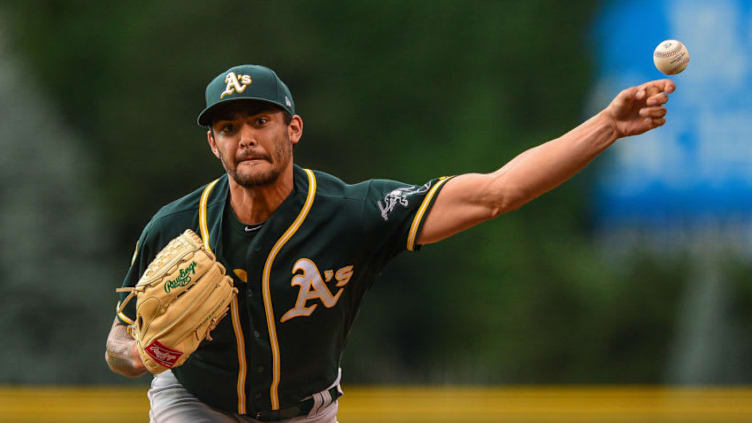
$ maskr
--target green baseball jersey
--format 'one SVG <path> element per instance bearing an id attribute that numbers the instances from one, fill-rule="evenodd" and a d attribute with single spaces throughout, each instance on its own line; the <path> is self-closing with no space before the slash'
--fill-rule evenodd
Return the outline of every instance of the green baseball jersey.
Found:
<path id="1" fill-rule="evenodd" d="M 364 295 L 389 260 L 402 251 L 419 249 L 416 241 L 425 218 L 447 178 L 434 179 L 421 186 L 380 179 L 349 185 L 327 173 L 294 167 L 294 190 L 263 225 L 248 236 L 240 232 L 243 228 L 229 206 L 227 175 L 164 207 L 151 219 L 142 232 L 123 286 L 134 286 L 157 253 L 172 239 L 189 228 L 197 232 L 232 276 L 239 293 L 228 314 L 211 333 L 213 340 L 203 342 L 183 365 L 171 370 L 186 389 L 208 405 L 227 411 L 248 414 L 293 406 L 312 394 L 328 388 L 337 379 L 342 351 Z M 118 317 L 124 324 L 132 324 L 136 306 L 132 300 Z"/>

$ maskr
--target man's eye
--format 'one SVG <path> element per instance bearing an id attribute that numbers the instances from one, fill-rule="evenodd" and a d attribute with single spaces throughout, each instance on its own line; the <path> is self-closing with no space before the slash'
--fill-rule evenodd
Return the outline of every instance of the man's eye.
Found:
<path id="1" fill-rule="evenodd" d="M 257 125 L 263 125 L 268 122 L 268 119 L 266 118 L 258 118 L 256 121 Z"/>
<path id="2" fill-rule="evenodd" d="M 234 125 L 230 124 L 226 124 L 221 126 L 220 130 L 225 133 L 230 133 L 234 131 Z"/>

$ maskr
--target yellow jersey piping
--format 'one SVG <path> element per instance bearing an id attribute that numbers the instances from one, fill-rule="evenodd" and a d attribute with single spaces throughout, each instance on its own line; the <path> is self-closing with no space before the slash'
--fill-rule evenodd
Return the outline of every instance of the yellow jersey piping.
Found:
<path id="1" fill-rule="evenodd" d="M 273 366 L 272 381 L 270 388 L 270 395 L 272 410 L 278 410 L 280 407 L 278 393 L 278 389 L 281 377 L 280 353 L 270 290 L 270 280 L 272 264 L 280 250 L 300 227 L 307 216 L 314 201 L 316 189 L 316 179 L 314 173 L 308 169 L 304 169 L 308 177 L 309 186 L 307 196 L 304 204 L 298 216 L 287 230 L 277 241 L 271 251 L 265 263 L 262 278 L 262 289 L 272 355 Z"/>
<path id="2" fill-rule="evenodd" d="M 244 337 L 240 321 L 237 297 L 233 296 L 231 307 L 232 322 L 236 340 L 239 367 L 238 368 L 237 390 L 238 398 L 238 414 L 246 414 L 245 381 L 246 383 L 247 365 L 245 355 Z M 211 253 L 210 241 L 210 237 L 207 220 L 207 209 L 208 199 L 211 192 L 219 179 L 216 179 L 205 188 L 200 199 L 199 210 L 199 229 L 205 246 Z"/>
<path id="3" fill-rule="evenodd" d="M 240 321 L 238 300 L 236 296 L 233 296 L 231 304 L 231 311 L 233 327 L 235 332 L 239 366 L 237 383 L 238 405 L 238 414 L 246 414 L 246 407 L 245 388 L 247 369 L 247 365 L 245 355 L 245 351 L 244 338 Z"/>
<path id="4" fill-rule="evenodd" d="M 120 309 L 120 305 L 121 303 L 119 300 L 118 302 L 115 309 L 119 318 L 124 321 L 130 325 L 134 325 L 135 323 L 134 321 L 127 316 L 122 312 L 118 312 L 116 311 Z"/>
<path id="5" fill-rule="evenodd" d="M 429 192 L 424 199 L 415 216 L 411 225 L 407 241 L 407 251 L 413 251 L 414 249 L 418 229 L 426 211 L 432 199 L 438 190 L 449 179 L 443 176 Z"/>
<path id="6" fill-rule="evenodd" d="M 205 187 L 200 200 L 199 211 L 199 227 L 201 234 L 201 238 L 203 239 L 205 247 L 211 252 L 209 232 L 207 222 L 207 205 L 209 196 L 214 187 L 219 180 L 218 178 Z"/>

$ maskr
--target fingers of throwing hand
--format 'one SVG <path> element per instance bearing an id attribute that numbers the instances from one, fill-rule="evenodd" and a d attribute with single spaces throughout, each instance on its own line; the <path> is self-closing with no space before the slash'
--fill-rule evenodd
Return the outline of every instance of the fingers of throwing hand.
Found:
<path id="1" fill-rule="evenodd" d="M 675 91 L 676 87 L 675 83 L 671 80 L 669 79 L 666 79 L 659 81 L 663 84 L 662 91 L 667 93 L 671 93 Z"/>
<path id="2" fill-rule="evenodd" d="M 662 105 L 668 102 L 668 96 L 665 92 L 661 92 L 657 94 L 650 97 L 646 100 L 646 105 L 649 106 L 657 106 Z"/>
<path id="3" fill-rule="evenodd" d="M 665 125 L 666 119 L 664 118 L 647 118 L 652 129 L 653 128 L 658 127 L 663 125 L 664 123 Z"/>
<path id="4" fill-rule="evenodd" d="M 665 107 L 659 106 L 653 107 L 645 107 L 640 109 L 638 114 L 642 117 L 651 118 L 653 119 L 662 118 L 666 115 L 667 111 Z"/>
<path id="5" fill-rule="evenodd" d="M 651 95 L 659 92 L 672 93 L 676 88 L 675 84 L 672 80 L 668 79 L 661 79 L 648 82 L 642 85 Z"/>
<path id="6" fill-rule="evenodd" d="M 662 87 L 661 87 L 656 84 L 648 84 L 645 90 L 646 94 L 645 98 L 649 99 L 649 98 L 653 97 L 662 92 Z"/>

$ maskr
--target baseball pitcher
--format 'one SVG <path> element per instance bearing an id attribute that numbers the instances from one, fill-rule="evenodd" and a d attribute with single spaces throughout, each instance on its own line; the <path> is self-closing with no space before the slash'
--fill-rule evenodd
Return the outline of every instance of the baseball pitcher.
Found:
<path id="1" fill-rule="evenodd" d="M 341 372 L 339 359 L 364 295 L 388 261 L 403 251 L 413 251 L 515 209 L 567 180 L 620 138 L 642 133 L 665 124 L 667 96 L 676 88 L 670 80 L 653 81 L 621 91 L 605 109 L 562 136 L 524 152 L 494 172 L 435 178 L 415 185 L 377 178 L 350 185 L 325 172 L 303 168 L 293 163 L 293 150 L 303 136 L 303 120 L 296 112 L 291 92 L 273 70 L 259 65 L 239 65 L 220 73 L 205 88 L 206 108 L 198 115 L 198 124 L 206 128 L 209 148 L 226 170 L 222 176 L 158 210 L 142 231 L 123 285 L 106 348 L 106 361 L 114 372 L 134 378 L 148 371 L 154 374 L 149 396 L 151 422 L 336 422 Z"/>

